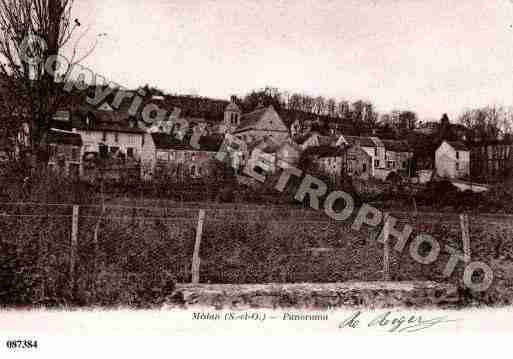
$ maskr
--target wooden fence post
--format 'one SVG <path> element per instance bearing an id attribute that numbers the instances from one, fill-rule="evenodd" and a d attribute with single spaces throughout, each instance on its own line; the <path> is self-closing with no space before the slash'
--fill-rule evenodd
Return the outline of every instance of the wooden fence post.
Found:
<path id="1" fill-rule="evenodd" d="M 204 220 L 205 216 L 205 211 L 201 209 L 199 212 L 199 215 L 197 228 L 195 242 L 194 250 L 192 260 L 192 284 L 199 284 L 200 264 L 200 258 L 199 254 L 201 242 L 203 227 Z"/>
<path id="2" fill-rule="evenodd" d="M 76 254 L 77 250 L 78 236 L 78 223 L 79 205 L 73 205 L 72 212 L 71 240 L 70 263 L 70 277 L 72 288 L 74 287 L 75 277 Z"/>
<path id="3" fill-rule="evenodd" d="M 390 257 L 389 234 L 389 228 L 388 213 L 384 214 L 383 238 L 384 249 L 383 256 L 383 268 L 384 280 L 386 281 L 390 281 Z"/>
<path id="4" fill-rule="evenodd" d="M 469 263 L 471 259 L 470 241 L 469 226 L 469 222 L 468 215 L 464 214 L 460 214 L 460 222 L 462 234 L 463 248 L 465 262 Z"/>

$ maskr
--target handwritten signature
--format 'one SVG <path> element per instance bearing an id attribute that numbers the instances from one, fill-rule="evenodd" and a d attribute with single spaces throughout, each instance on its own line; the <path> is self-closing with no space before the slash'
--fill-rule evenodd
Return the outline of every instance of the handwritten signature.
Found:
<path id="1" fill-rule="evenodd" d="M 459 321 L 459 319 L 450 319 L 446 316 L 443 316 L 431 318 L 425 318 L 420 315 L 395 315 L 390 311 L 378 315 L 367 323 L 367 327 L 375 327 L 386 328 L 390 332 L 407 332 L 405 333 L 415 332 L 433 327 L 433 326 L 445 323 Z M 340 323 L 338 328 L 356 328 L 360 327 L 360 322 L 363 316 L 361 311 L 357 311 Z"/>

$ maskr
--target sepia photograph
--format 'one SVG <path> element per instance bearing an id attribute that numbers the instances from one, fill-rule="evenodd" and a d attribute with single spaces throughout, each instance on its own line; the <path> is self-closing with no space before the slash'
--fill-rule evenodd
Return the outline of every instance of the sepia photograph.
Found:
<path id="1" fill-rule="evenodd" d="M 413 337 L 417 333 L 453 336 L 469 332 L 513 334 L 513 132 L 513 1 L 505 0 L 238 0 L 0 0 L 0 353 L 49 351 L 53 338 L 75 336 L 82 346 L 86 337 L 132 336 L 300 334 Z"/>

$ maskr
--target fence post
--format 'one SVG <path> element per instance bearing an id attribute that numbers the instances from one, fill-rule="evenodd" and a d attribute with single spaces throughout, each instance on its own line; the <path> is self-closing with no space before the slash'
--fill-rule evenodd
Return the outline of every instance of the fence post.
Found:
<path id="1" fill-rule="evenodd" d="M 75 273 L 76 255 L 78 239 L 77 240 L 78 232 L 78 223 L 79 205 L 73 205 L 72 212 L 71 242 L 70 263 L 70 278 L 71 288 L 74 289 L 75 277 Z"/>
<path id="2" fill-rule="evenodd" d="M 390 281 L 390 258 L 389 235 L 389 228 L 388 213 L 385 213 L 384 217 L 383 236 L 384 251 L 383 252 L 383 267 L 384 281 Z"/>
<path id="3" fill-rule="evenodd" d="M 469 263 L 471 258 L 470 241 L 469 226 L 469 222 L 468 215 L 464 214 L 460 214 L 460 224 L 462 233 L 463 249 L 465 262 Z"/>
<path id="4" fill-rule="evenodd" d="M 201 209 L 199 212 L 199 215 L 197 228 L 195 242 L 193 255 L 192 260 L 192 284 L 199 284 L 200 264 L 201 260 L 199 256 L 203 227 L 204 220 L 205 216 L 205 211 Z"/>

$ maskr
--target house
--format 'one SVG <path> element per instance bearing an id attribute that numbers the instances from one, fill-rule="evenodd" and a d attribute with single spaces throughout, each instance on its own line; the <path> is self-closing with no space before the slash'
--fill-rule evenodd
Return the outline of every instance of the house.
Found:
<path id="1" fill-rule="evenodd" d="M 294 140 L 299 146 L 303 151 L 310 147 L 331 146 L 336 146 L 337 140 L 340 138 L 336 136 L 329 136 L 321 135 L 319 132 L 315 131 L 302 136 L 297 136 Z"/>
<path id="2" fill-rule="evenodd" d="M 51 171 L 77 179 L 83 175 L 82 158 L 82 147 L 83 143 L 80 134 L 68 131 L 56 129 L 51 129 L 48 134 L 47 140 L 49 148 L 49 157 L 48 166 Z"/>
<path id="3" fill-rule="evenodd" d="M 500 181 L 512 173 L 513 169 L 513 142 L 502 140 L 500 141 L 486 142 L 477 144 L 472 147 L 470 153 L 470 174 L 472 179 L 490 182 L 495 182 Z"/>
<path id="4" fill-rule="evenodd" d="M 462 178 L 470 176 L 470 152 L 466 145 L 459 141 L 448 141 L 444 140 L 437 149 L 435 153 L 435 167 L 436 173 L 439 177 L 452 179 L 455 178 Z"/>
<path id="5" fill-rule="evenodd" d="M 290 140 L 284 141 L 280 143 L 272 138 L 268 137 L 254 141 L 247 146 L 242 165 L 245 166 L 249 160 L 254 160 L 258 162 L 256 173 L 273 173 L 277 171 L 279 167 L 284 167 L 288 166 L 292 167 L 296 167 L 299 163 L 302 151 L 301 148 Z"/>
<path id="6" fill-rule="evenodd" d="M 343 135 L 336 141 L 336 146 L 346 148 L 348 160 L 348 172 L 363 179 L 372 177 L 384 180 L 393 172 L 399 173 L 410 177 L 410 163 L 413 156 L 413 151 L 406 141 L 392 140 L 382 140 L 377 137 L 345 136 Z"/>
<path id="7" fill-rule="evenodd" d="M 152 133 L 149 142 L 148 147 L 145 151 L 143 157 L 147 160 L 150 156 L 149 161 L 151 164 L 151 177 L 173 177 L 181 180 L 205 178 L 213 175 L 213 162 L 216 161 L 216 156 L 222 144 L 223 136 L 206 136 L 201 138 L 199 142 L 200 149 L 193 148 L 187 140 L 181 140 L 170 134 L 164 133 Z"/>
<path id="8" fill-rule="evenodd" d="M 260 174 L 267 173 L 274 173 L 277 168 L 277 153 L 280 147 L 280 143 L 271 137 L 263 137 L 255 140 L 247 145 L 246 152 L 243 158 L 243 166 L 247 165 L 248 161 L 255 160 L 257 164 L 255 171 Z"/>
<path id="9" fill-rule="evenodd" d="M 348 175 L 367 180 L 368 179 L 373 176 L 372 174 L 373 158 L 360 144 L 356 144 L 346 148 L 346 169 Z"/>
<path id="10" fill-rule="evenodd" d="M 339 183 L 340 180 L 344 172 L 346 172 L 347 161 L 348 161 L 346 156 L 347 152 L 342 148 L 327 146 L 318 147 L 317 151 L 318 156 L 315 162 L 320 172 L 325 174 L 332 179 L 335 183 Z"/>
<path id="11" fill-rule="evenodd" d="M 108 104 L 105 104 L 98 109 L 90 108 L 84 108 L 72 115 L 72 121 L 73 131 L 81 135 L 84 146 L 84 152 L 98 152 L 102 158 L 112 155 L 116 155 L 138 161 L 141 153 L 144 147 L 144 140 L 146 131 L 138 127 L 137 121 L 127 113 L 113 110 Z"/>
<path id="12" fill-rule="evenodd" d="M 411 162 L 413 157 L 413 150 L 410 146 L 407 141 L 393 140 L 380 140 L 384 146 L 385 150 L 385 161 L 386 161 L 384 173 L 385 178 L 392 172 L 396 172 L 408 177 L 413 175 Z"/>
<path id="13" fill-rule="evenodd" d="M 237 127 L 233 132 L 234 135 L 247 143 L 250 143 L 267 137 L 272 138 L 279 143 L 280 143 L 290 138 L 289 130 L 280 117 L 272 105 L 271 106 L 258 108 L 254 111 L 241 116 L 239 125 Z"/>
<path id="14" fill-rule="evenodd" d="M 276 152 L 276 156 L 279 161 L 282 161 L 289 165 L 293 166 L 297 166 L 300 160 L 302 149 L 292 141 L 284 141 L 278 148 Z"/>

